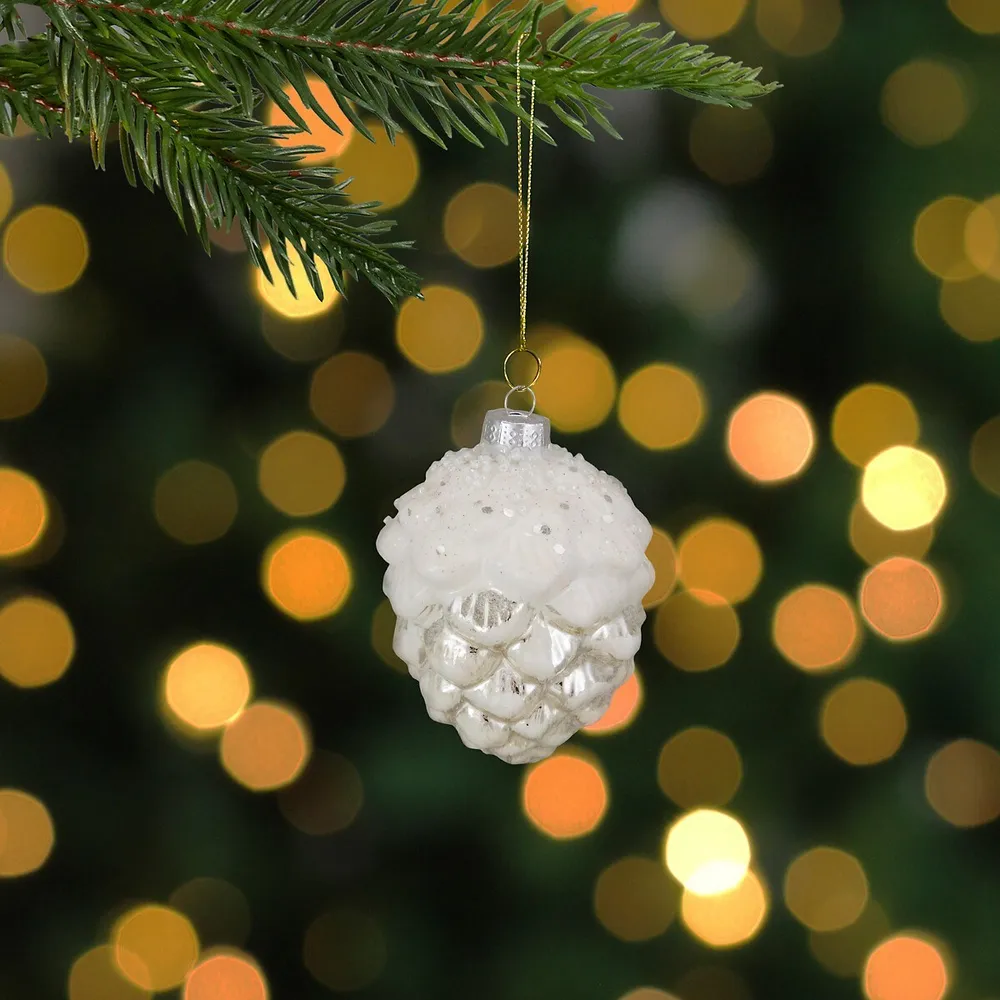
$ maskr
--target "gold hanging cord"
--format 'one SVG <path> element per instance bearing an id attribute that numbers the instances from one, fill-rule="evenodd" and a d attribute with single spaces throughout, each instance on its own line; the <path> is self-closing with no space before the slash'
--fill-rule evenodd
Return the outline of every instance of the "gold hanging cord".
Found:
<path id="1" fill-rule="evenodd" d="M 541 370 L 541 358 L 527 347 L 526 332 L 527 299 L 533 160 L 536 80 L 531 81 L 528 146 L 527 189 L 525 193 L 525 173 L 523 168 L 522 119 L 517 117 L 518 203 L 518 251 L 519 273 L 519 346 L 507 354 L 503 367 L 504 376 L 509 388 L 504 403 L 505 409 L 512 394 L 519 392 L 528 392 L 531 397 L 531 412 L 535 410 L 536 400 L 532 388 L 538 380 Z M 523 383 L 514 382 L 509 371 L 509 363 L 517 354 L 528 354 L 535 363 L 534 374 L 530 381 Z M 526 36 L 522 34 L 518 39 L 516 51 L 516 97 L 519 109 L 521 106 L 521 67 L 520 56 L 521 44 Z"/>

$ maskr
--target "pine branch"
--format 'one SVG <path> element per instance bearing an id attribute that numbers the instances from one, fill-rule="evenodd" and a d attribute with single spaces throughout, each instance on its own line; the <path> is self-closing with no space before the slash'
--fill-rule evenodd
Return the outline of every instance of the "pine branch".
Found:
<path id="1" fill-rule="evenodd" d="M 18 37 L 24 37 L 24 27 L 16 7 L 14 0 L 0 0 L 0 32 L 6 34 L 8 38 L 12 40 Z"/>
<path id="2" fill-rule="evenodd" d="M 13 135 L 19 116 L 36 131 L 46 136 L 51 136 L 62 128 L 65 121 L 65 110 L 54 73 L 49 63 L 48 46 L 44 38 L 35 38 L 25 43 L 0 45 L 0 131 L 7 135 Z M 71 124 L 71 128 L 79 135 L 79 127 Z"/>

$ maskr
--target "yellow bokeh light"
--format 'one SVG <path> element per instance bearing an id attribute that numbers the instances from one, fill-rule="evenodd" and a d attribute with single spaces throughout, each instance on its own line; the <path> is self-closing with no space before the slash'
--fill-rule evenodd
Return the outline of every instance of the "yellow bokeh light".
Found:
<path id="1" fill-rule="evenodd" d="M 670 536 L 661 528 L 654 526 L 650 541 L 645 554 L 654 567 L 655 575 L 653 584 L 643 599 L 643 606 L 648 609 L 659 605 L 669 596 L 677 582 L 677 554 Z"/>
<path id="2" fill-rule="evenodd" d="M 370 122 L 369 127 L 375 138 L 374 143 L 359 135 L 337 159 L 336 166 L 345 173 L 342 179 L 353 178 L 345 192 L 350 201 L 356 204 L 377 201 L 381 211 L 397 207 L 408 199 L 416 187 L 420 172 L 419 158 L 413 141 L 405 134 L 396 134 L 394 144 L 390 142 L 381 124 Z"/>
<path id="3" fill-rule="evenodd" d="M 443 374 L 463 368 L 471 362 L 481 347 L 484 335 L 483 318 L 475 301 L 465 293 L 448 286 L 432 285 L 422 289 L 423 299 L 410 298 L 403 303 L 396 317 L 396 343 L 402 354 L 417 368 L 433 374 Z"/>
<path id="4" fill-rule="evenodd" d="M 867 958 L 861 983 L 867 1000 L 942 1000 L 950 986 L 948 968 L 942 950 L 926 936 L 908 932 L 894 935 L 878 945 Z"/>
<path id="5" fill-rule="evenodd" d="M 0 610 L 0 676 L 19 687 L 32 688 L 47 685 L 59 679 L 69 667 L 76 648 L 74 632 L 69 618 L 59 606 L 43 598 L 24 595 L 9 601 Z"/>
<path id="6" fill-rule="evenodd" d="M 691 528 L 680 538 L 678 548 L 679 575 L 682 582 L 691 591 L 707 591 L 720 597 L 732 605 L 747 599 L 755 590 L 763 571 L 762 554 L 753 534 L 746 528 L 731 520 L 720 518 L 711 518 L 700 522 Z"/>
<path id="7" fill-rule="evenodd" d="M 906 557 L 894 556 L 872 567 L 864 576 L 861 583 L 859 604 L 866 623 L 882 636 L 894 641 L 905 641 L 917 639 L 927 635 L 938 622 L 944 606 L 943 587 L 933 570 L 925 564 Z"/>
<path id="8" fill-rule="evenodd" d="M 49 293 L 61 291 L 75 284 L 85 270 L 89 257 L 89 244 L 82 225 L 74 215 L 60 208 L 50 205 L 36 205 L 22 211 L 8 223 L 3 240 L 4 262 L 9 273 L 22 286 L 35 293 Z"/>
<path id="9" fill-rule="evenodd" d="M 204 544 L 221 538 L 231 527 L 237 514 L 238 502 L 235 486 L 227 472 L 217 466 L 200 460 L 186 460 L 177 464 L 159 477 L 154 490 L 153 509 L 156 520 L 163 531 L 176 540 L 188 545 Z"/>
<path id="10" fill-rule="evenodd" d="M 778 483 L 799 475 L 811 460 L 815 447 L 815 434 L 812 422 L 804 406 L 787 395 L 771 392 L 761 392 L 743 401 L 732 413 L 727 430 L 727 446 L 729 455 L 737 467 L 750 478 L 761 483 Z"/>
<path id="11" fill-rule="evenodd" d="M 68 1000 L 149 1000 L 149 992 L 127 980 L 119 970 L 114 961 L 114 951 L 109 945 L 102 945 L 89 950 L 78 957 L 71 967 L 68 980 Z"/>
<path id="12" fill-rule="evenodd" d="M 764 41 L 777 51 L 787 56 L 802 57 L 813 55 L 829 47 L 838 35 L 844 19 L 840 0 L 758 0 L 756 11 L 756 23 L 758 31 Z"/>
<path id="13" fill-rule="evenodd" d="M 539 351 L 544 366 L 541 377 L 535 388 L 538 410 L 548 416 L 556 429 L 565 432 L 580 432 L 592 429 L 603 423 L 613 409 L 617 388 L 615 372 L 606 354 L 594 344 L 573 334 L 565 334 L 554 338 Z"/>
<path id="14" fill-rule="evenodd" d="M 642 687 L 637 670 L 633 672 L 623 684 L 615 690 L 608 708 L 600 719 L 584 727 L 583 731 L 589 734 L 598 734 L 603 735 L 616 733 L 629 726 L 634 720 L 641 706 L 643 694 Z"/>
<path id="15" fill-rule="evenodd" d="M 288 147 L 311 145 L 323 147 L 321 152 L 304 154 L 299 158 L 303 164 L 324 163 L 341 154 L 354 138 L 355 128 L 338 104 L 330 90 L 319 77 L 309 76 L 306 81 L 312 95 L 331 119 L 336 123 L 340 130 L 336 131 L 314 111 L 307 108 L 299 95 L 290 84 L 283 89 L 291 105 L 307 125 L 307 131 L 282 136 L 273 140 L 280 145 Z M 271 102 L 266 113 L 266 123 L 271 126 L 289 126 L 298 127 L 281 108 Z"/>
<path id="16" fill-rule="evenodd" d="M 745 878 L 730 892 L 708 897 L 685 891 L 681 903 L 681 918 L 688 931 L 709 947 L 720 949 L 737 947 L 750 941 L 763 926 L 769 910 L 769 896 L 762 880 L 756 872 L 748 871 Z"/>
<path id="17" fill-rule="evenodd" d="M 927 452 L 907 445 L 895 445 L 879 453 L 866 464 L 862 482 L 861 499 L 868 512 L 883 525 L 895 531 L 910 531 L 932 523 L 940 514 L 947 496 L 947 486 L 944 474 L 937 460 Z"/>
<path id="18" fill-rule="evenodd" d="M 974 208 L 967 218 L 964 235 L 966 256 L 975 268 L 995 279 L 1000 280 L 1000 196 L 995 195 Z"/>
<path id="19" fill-rule="evenodd" d="M 22 338 L 6 334 L 0 334 L 0 420 L 8 420 L 22 417 L 34 411 L 41 402 L 47 388 L 48 374 L 44 358 L 34 344 Z"/>
<path id="20" fill-rule="evenodd" d="M 654 623 L 654 642 L 662 655 L 681 670 L 695 672 L 713 669 L 726 663 L 735 651 L 740 639 L 740 625 L 735 611 L 724 599 L 706 591 L 691 592 L 680 591 L 673 594 L 658 607 Z"/>
<path id="21" fill-rule="evenodd" d="M 895 445 L 914 445 L 920 436 L 920 421 L 913 404 L 905 394 L 889 386 L 875 383 L 867 383 L 852 390 L 840 399 L 835 409 L 832 422 L 832 435 L 835 446 L 846 459 L 856 466 L 863 467 L 879 453 Z"/>
<path id="22" fill-rule="evenodd" d="M 685 814 L 673 823 L 667 833 L 664 850 L 667 868 L 688 893 L 703 896 L 712 896 L 727 893 L 736 888 L 747 875 L 751 859 L 750 841 L 742 824 L 734 816 L 717 810 L 702 808 Z"/>
<path id="23" fill-rule="evenodd" d="M 965 233 L 969 216 L 977 206 L 973 200 L 959 196 L 949 195 L 938 199 L 921 211 L 917 218 L 913 233 L 913 249 L 919 261 L 931 273 L 947 281 L 963 281 L 973 277 L 977 271 L 968 258 L 965 249 Z"/>
<path id="24" fill-rule="evenodd" d="M 339 307 L 304 318 L 295 318 L 284 316 L 270 309 L 262 309 L 260 315 L 260 330 L 267 344 L 281 356 L 295 362 L 319 361 L 330 357 L 336 349 L 344 332 L 345 320 L 344 310 Z"/>
<path id="25" fill-rule="evenodd" d="M 672 365 L 661 363 L 654 363 L 637 370 L 623 382 L 618 403 L 618 418 L 625 431 L 640 445 L 655 451 L 676 448 L 688 443 L 698 434 L 705 420 L 706 406 L 703 388 L 700 383 L 691 373 Z"/>
<path id="26" fill-rule="evenodd" d="M 869 897 L 868 880 L 860 863 L 851 855 L 839 849 L 823 846 L 807 851 L 797 857 L 787 869 L 784 884 L 785 902 L 791 912 L 803 925 L 816 932 L 830 932 L 844 929 L 858 920 L 867 905 Z"/>
<path id="27" fill-rule="evenodd" d="M 130 910 L 117 921 L 110 935 L 116 964 L 124 976 L 142 989 L 158 992 L 171 989 L 179 985 L 198 959 L 200 945 L 194 927 L 184 915 L 169 907 L 156 904 L 144 904 Z"/>
<path id="28" fill-rule="evenodd" d="M 336 993 L 346 993 L 361 990 L 375 982 L 382 973 L 387 961 L 387 949 L 383 933 L 377 921 L 368 913 L 343 908 L 323 913 L 311 923 L 306 932 L 303 948 L 303 960 L 306 968 L 317 981 Z"/>
<path id="29" fill-rule="evenodd" d="M 241 946 L 250 934 L 252 921 L 248 900 L 236 886 L 222 879 L 202 876 L 191 879 L 173 891 L 168 900 L 169 905 L 183 914 L 192 922 L 202 944 Z"/>
<path id="30" fill-rule="evenodd" d="M 640 987 L 628 992 L 619 998 L 619 1000 L 679 1000 L 676 996 L 660 989 L 653 987 Z"/>
<path id="31" fill-rule="evenodd" d="M 905 709 L 897 693 L 888 685 L 866 678 L 853 678 L 838 685 L 825 697 L 820 714 L 820 729 L 823 740 L 834 753 L 846 762 L 855 766 L 874 765 L 890 758 L 899 750 L 905 738 L 908 726 Z"/>
<path id="32" fill-rule="evenodd" d="M 522 787 L 522 806 L 526 816 L 535 827 L 553 839 L 572 839 L 591 833 L 603 819 L 608 806 L 608 793 L 607 784 L 602 770 L 594 758 L 580 752 L 561 751 L 531 767 L 525 776 Z"/>
<path id="33" fill-rule="evenodd" d="M 299 254 L 289 241 L 287 245 L 287 252 L 294 293 L 289 288 L 276 263 L 272 246 L 266 246 L 263 251 L 271 273 L 270 281 L 261 269 L 251 264 L 251 273 L 256 293 L 261 302 L 269 309 L 288 320 L 303 320 L 315 317 L 334 308 L 340 299 L 327 265 L 315 257 L 323 297 L 318 297 L 309 282 L 305 267 Z"/>
<path id="34" fill-rule="evenodd" d="M 344 551 L 337 543 L 322 533 L 314 531 L 293 531 L 284 534 L 271 543 L 265 553 L 262 564 L 262 586 L 269 599 L 284 613 L 300 621 L 310 621 L 326 617 L 338 611 L 349 596 L 352 585 L 351 566 Z"/>
<path id="35" fill-rule="evenodd" d="M 454 404 L 450 425 L 452 442 L 459 448 L 473 447 L 480 442 L 485 415 L 488 410 L 502 408 L 508 387 L 504 382 L 497 380 L 489 380 L 472 386 L 460 395 Z"/>
<path id="36" fill-rule="evenodd" d="M 679 34 L 692 41 L 702 41 L 718 37 L 734 29 L 743 16 L 748 6 L 748 0 L 698 0 L 694 4 L 688 0 L 658 0 L 662 15 Z"/>
<path id="37" fill-rule="evenodd" d="M 163 695 L 166 706 L 175 720 L 196 731 L 207 731 L 219 729 L 231 722 L 242 712 L 250 698 L 252 690 L 250 674 L 243 659 L 231 648 L 217 643 L 201 642 L 186 647 L 170 661 L 164 672 Z"/>
<path id="38" fill-rule="evenodd" d="M 19 556 L 32 550 L 40 541 L 49 519 L 49 507 L 39 483 L 29 475 L 10 467 L 0 467 L 0 559 Z"/>
<path id="39" fill-rule="evenodd" d="M 975 343 L 986 343 L 1000 338 L 1000 283 L 991 276 L 978 275 L 967 280 L 946 281 L 942 284 L 939 294 L 939 304 L 942 317 L 952 330 L 964 338 Z M 965 257 L 969 269 L 975 266 Z"/>
<path id="40" fill-rule="evenodd" d="M 926 797 L 935 812 L 949 823 L 960 828 L 971 828 L 992 822 L 1000 816 L 1000 752 L 985 744 L 971 739 L 960 739 L 947 744 L 935 753 L 928 764 L 924 785 Z"/>
<path id="41" fill-rule="evenodd" d="M 943 142 L 953 137 L 968 121 L 969 111 L 966 89 L 959 75 L 948 65 L 932 59 L 915 59 L 896 69 L 885 83 L 881 97 L 882 120 L 899 138 L 915 147 L 929 147 Z"/>
<path id="42" fill-rule="evenodd" d="M 9 174 L 3 164 L 0 162 L 0 222 L 6 217 L 12 207 L 14 199 L 13 187 L 10 178 Z"/>
<path id="43" fill-rule="evenodd" d="M 773 130 L 763 112 L 755 106 L 745 111 L 717 106 L 707 106 L 698 110 L 692 121 L 690 136 L 690 154 L 695 165 L 710 179 L 723 184 L 742 184 L 762 176 L 772 157 L 774 148 Z"/>
<path id="44" fill-rule="evenodd" d="M 852 546 L 859 556 L 872 566 L 892 556 L 901 555 L 916 559 L 922 559 L 929 550 L 934 538 L 934 528 L 933 524 L 905 532 L 896 532 L 886 527 L 872 517 L 860 501 L 853 505 L 849 522 L 849 537 Z"/>
<path id="45" fill-rule="evenodd" d="M 830 932 L 809 932 L 809 947 L 812 954 L 822 967 L 834 975 L 845 978 L 856 978 L 861 972 L 866 958 L 876 944 L 889 934 L 890 926 L 882 907 L 870 899 L 868 905 L 857 920 L 843 929 Z"/>
<path id="46" fill-rule="evenodd" d="M 309 400 L 311 409 L 316 418 L 330 430 L 341 437 L 352 438 L 374 433 L 386 423 L 395 403 L 395 392 L 390 375 L 382 362 L 369 354 L 353 351 L 343 351 L 330 358 L 317 368 L 312 377 Z"/>
<path id="47" fill-rule="evenodd" d="M 52 819 L 45 805 L 36 797 L 18 789 L 5 788 L 0 790 L 0 872 L 0 878 L 13 878 L 27 875 L 40 869 L 49 858 L 55 844 L 55 832 Z"/>
<path id="48" fill-rule="evenodd" d="M 253 791 L 271 791 L 285 786 L 296 780 L 307 764 L 311 751 L 311 736 L 304 718 L 292 708 L 271 701 L 259 701 L 254 703 L 225 728 L 220 745 L 220 755 L 223 766 L 233 779 Z"/>
<path id="49" fill-rule="evenodd" d="M 268 1000 L 270 994 L 266 979 L 256 962 L 244 953 L 227 950 L 202 959 L 191 971 L 184 982 L 183 1000 Z"/>
<path id="50" fill-rule="evenodd" d="M 290 516 L 300 517 L 316 515 L 327 510 L 339 499 L 346 483 L 346 467 L 338 447 L 325 437 L 309 431 L 295 430 L 282 435 L 271 442 L 261 454 L 258 466 L 258 485 L 265 498 L 278 510 Z"/>
<path id="51" fill-rule="evenodd" d="M 948 6 L 952 13 L 960 22 L 973 31 L 980 34 L 995 34 L 1000 33 L 1000 10 L 994 0 L 948 0 Z"/>
<path id="52" fill-rule="evenodd" d="M 567 0 L 566 7 L 575 14 L 594 8 L 588 19 L 592 20 L 616 14 L 629 14 L 638 4 L 640 0 Z"/>
<path id="53" fill-rule="evenodd" d="M 785 658 L 794 665 L 808 672 L 822 672 L 844 666 L 853 656 L 860 638 L 858 623 L 852 602 L 845 594 L 829 586 L 818 584 L 806 584 L 792 591 L 781 600 L 776 608 L 772 626 L 772 635 L 776 646 Z"/>
<path id="54" fill-rule="evenodd" d="M 480 181 L 465 187 L 452 197 L 445 210 L 443 227 L 445 241 L 451 251 L 467 263 L 478 268 L 496 267 L 513 260 L 518 255 L 518 231 L 517 226 L 518 208 L 517 195 L 508 186 Z M 440 336 L 450 336 L 450 332 Z"/>
<path id="55" fill-rule="evenodd" d="M 646 941 L 665 933 L 677 914 L 679 898 L 677 887 L 667 876 L 661 863 L 651 859 L 632 856 L 616 861 L 603 870 L 597 880 L 594 893 L 594 909 L 598 920 L 610 933 L 621 940 L 632 942 Z"/>
<path id="56" fill-rule="evenodd" d="M 307 767 L 293 784 L 281 790 L 278 800 L 281 811 L 287 820 L 301 832 L 314 836 L 323 836 L 343 830 L 352 824 L 362 807 L 364 796 L 362 780 L 356 768 L 345 756 L 325 751 L 317 751 L 313 755 Z"/>
<path id="57" fill-rule="evenodd" d="M 676 734 L 665 743 L 659 754 L 657 765 L 657 778 L 660 789 L 681 808 L 690 809 L 700 806 L 724 806 L 733 798 L 742 780 L 743 768 L 739 751 L 731 739 L 723 733 L 704 727 L 691 727 Z"/>

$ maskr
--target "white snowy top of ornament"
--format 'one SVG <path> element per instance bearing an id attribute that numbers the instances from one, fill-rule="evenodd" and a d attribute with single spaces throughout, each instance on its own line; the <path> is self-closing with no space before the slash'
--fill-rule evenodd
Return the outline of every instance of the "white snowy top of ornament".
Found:
<path id="1" fill-rule="evenodd" d="M 653 579 L 653 568 L 644 554 L 653 530 L 619 481 L 563 447 L 549 443 L 547 419 L 503 410 L 487 413 L 482 441 L 474 447 L 449 452 L 430 466 L 425 481 L 396 500 L 397 516 L 387 519 L 377 541 L 378 551 L 389 564 L 384 587 L 397 616 L 413 616 L 429 605 L 446 604 L 457 596 L 493 589 L 501 592 L 508 600 L 550 606 L 570 624 L 578 627 L 597 622 L 631 604 L 640 604 Z M 510 435 L 527 446 L 510 445 Z"/>

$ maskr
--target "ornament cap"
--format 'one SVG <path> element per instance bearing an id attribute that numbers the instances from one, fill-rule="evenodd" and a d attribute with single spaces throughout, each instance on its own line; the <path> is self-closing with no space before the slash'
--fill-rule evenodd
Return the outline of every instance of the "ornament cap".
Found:
<path id="1" fill-rule="evenodd" d="M 541 448 L 551 444 L 551 429 L 549 419 L 538 414 L 504 408 L 500 408 L 487 411 L 483 425 L 481 443 L 495 445 L 505 450 L 515 448 Z"/>

